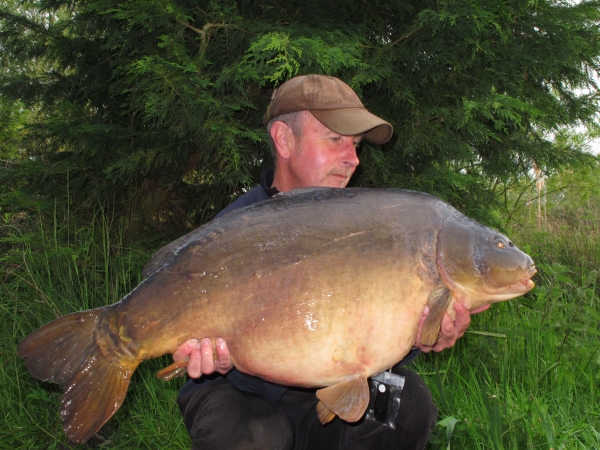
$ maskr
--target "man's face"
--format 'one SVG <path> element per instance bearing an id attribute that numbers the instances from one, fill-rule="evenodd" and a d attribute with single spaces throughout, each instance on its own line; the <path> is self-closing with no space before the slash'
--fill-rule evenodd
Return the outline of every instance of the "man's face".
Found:
<path id="1" fill-rule="evenodd" d="M 359 163 L 359 160 L 356 153 L 356 149 L 361 140 L 361 136 L 346 136 L 338 134 L 326 127 L 309 112 L 305 112 L 303 131 L 299 137 L 295 139 L 295 144 L 291 152 L 289 162 L 291 171 L 294 176 L 295 187 L 323 186 L 340 188 L 346 186 Z"/>

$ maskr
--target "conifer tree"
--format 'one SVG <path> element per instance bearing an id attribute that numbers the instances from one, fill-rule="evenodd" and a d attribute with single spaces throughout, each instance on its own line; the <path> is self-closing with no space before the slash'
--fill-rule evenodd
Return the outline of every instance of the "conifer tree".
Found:
<path id="1" fill-rule="evenodd" d="M 0 85 L 3 102 L 20 102 L 35 113 L 21 144 L 31 155 L 1 172 L 0 182 L 14 187 L 2 197 L 4 205 L 18 193 L 54 200 L 84 215 L 100 205 L 115 211 L 130 239 L 161 230 L 179 234 L 209 219 L 244 189 L 256 183 L 260 170 L 272 163 L 262 119 L 272 89 L 292 76 L 310 73 L 334 74 L 353 86 L 370 110 L 391 122 L 396 130 L 393 139 L 382 148 L 364 143 L 358 154 L 362 163 L 353 180 L 353 185 L 410 188 L 438 194 L 475 218 L 493 223 L 498 183 L 527 172 L 534 162 L 546 172 L 586 160 L 582 148 L 553 144 L 552 135 L 576 125 L 594 123 L 598 107 L 595 77 L 599 67 L 598 21 L 600 16 L 598 2 L 468 0 L 282 1 L 88 0 L 73 3 L 61 0 L 25 0 L 19 4 L 4 0 L 0 16 L 0 38 L 5 56 Z"/>

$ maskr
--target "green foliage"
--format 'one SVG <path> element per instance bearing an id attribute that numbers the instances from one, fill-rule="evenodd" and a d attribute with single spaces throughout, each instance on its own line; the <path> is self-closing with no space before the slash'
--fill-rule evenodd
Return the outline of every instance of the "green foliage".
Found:
<path id="1" fill-rule="evenodd" d="M 261 169 L 272 164 L 262 120 L 272 89 L 291 76 L 315 72 L 339 76 L 357 90 L 368 108 L 394 124 L 396 136 L 382 149 L 364 143 L 360 156 L 362 164 L 353 181 L 354 185 L 406 187 L 436 193 L 483 222 L 501 224 L 491 207 L 500 207 L 495 186 L 527 173 L 533 162 L 547 172 L 582 159 L 581 144 L 556 145 L 547 137 L 582 122 L 593 129 L 598 108 L 593 74 L 598 68 L 598 2 L 581 2 L 423 1 L 347 2 L 287 1 L 135 1 L 89 0 L 77 3 L 54 0 L 16 2 L 3 0 L 0 12 L 0 34 L 4 69 L 0 77 L 1 100 L 10 107 L 19 103 L 32 112 L 16 146 L 25 155 L 0 172 L 0 183 L 8 187 L 0 202 L 12 212 L 54 209 L 55 200 L 89 222 L 97 205 L 114 211 L 128 239 L 162 239 L 155 231 L 165 232 L 167 240 L 209 219 L 241 191 L 256 182 Z M 16 199 L 30 199 L 21 206 Z"/>
<path id="2" fill-rule="evenodd" d="M 597 271 L 589 273 L 574 272 L 568 267 L 556 263 L 551 265 L 541 264 L 536 289 L 524 298 L 496 305 L 489 311 L 474 317 L 470 329 L 451 351 L 421 357 L 416 364 L 432 391 L 440 410 L 440 422 L 432 437 L 430 448 L 445 448 L 446 442 L 451 448 L 486 449 L 524 449 L 547 448 L 583 449 L 596 448 L 600 445 L 600 418 L 596 399 L 600 385 L 600 359 L 597 351 L 600 335 L 596 326 L 600 301 Z M 451 437 L 443 432 L 449 419 L 456 424 Z"/>
<path id="3" fill-rule="evenodd" d="M 600 208 L 600 199 L 599 158 L 589 155 L 584 164 L 574 165 L 561 171 L 556 171 L 549 176 L 542 179 L 532 172 L 519 179 L 514 179 L 503 185 L 498 185 L 497 189 L 504 197 L 503 216 L 507 228 L 518 234 L 525 233 L 531 239 L 535 239 L 539 246 L 552 247 L 554 258 L 564 255 L 566 259 L 559 259 L 564 264 L 574 267 L 580 267 L 576 260 L 577 255 L 590 255 L 589 249 L 593 249 L 599 232 L 596 219 Z M 560 248 L 570 234 L 582 251 L 569 254 L 563 252 Z M 598 258 L 587 262 L 590 268 L 596 267 L 600 262 Z M 572 235 L 574 226 L 578 232 Z M 538 181 L 544 182 L 538 187 Z M 538 232 L 531 233 L 532 229 Z"/>

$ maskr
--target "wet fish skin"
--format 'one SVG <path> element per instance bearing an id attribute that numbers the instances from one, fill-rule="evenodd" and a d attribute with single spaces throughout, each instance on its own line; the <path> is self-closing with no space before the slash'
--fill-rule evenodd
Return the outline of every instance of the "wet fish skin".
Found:
<path id="1" fill-rule="evenodd" d="M 453 303 L 460 300 L 468 309 L 522 295 L 533 287 L 534 262 L 501 234 L 471 220 L 437 198 L 417 192 L 395 190 L 319 188 L 295 191 L 230 213 L 169 244 L 154 255 L 148 266 L 148 278 L 117 304 L 60 317 L 31 334 L 17 348 L 32 375 L 66 386 L 61 411 L 65 433 L 74 442 L 86 442 L 114 414 L 123 401 L 131 375 L 141 361 L 170 353 L 189 338 L 223 337 L 228 343 L 233 363 L 239 370 L 280 384 L 319 388 L 319 418 L 330 418 L 336 414 L 351 422 L 360 419 L 368 403 L 367 378 L 392 366 L 410 352 L 424 306 L 431 308 L 424 329 L 425 339 L 435 342 L 444 311 L 453 312 Z"/>

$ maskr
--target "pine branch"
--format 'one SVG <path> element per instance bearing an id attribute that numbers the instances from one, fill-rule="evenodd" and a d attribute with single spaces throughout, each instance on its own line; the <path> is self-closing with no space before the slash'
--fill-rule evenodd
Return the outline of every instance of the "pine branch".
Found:
<path id="1" fill-rule="evenodd" d="M 188 28 L 201 36 L 202 42 L 202 47 L 205 47 L 207 43 L 207 36 L 209 31 L 214 28 L 221 28 L 225 27 L 226 28 L 230 26 L 224 22 L 218 23 L 207 23 L 200 29 L 195 27 L 184 21 L 181 21 L 182 24 Z"/>
<path id="2" fill-rule="evenodd" d="M 425 25 L 424 25 L 414 29 L 409 32 L 405 33 L 402 35 L 395 41 L 388 45 L 388 47 L 393 47 L 398 44 L 401 43 L 409 38 L 415 33 L 425 28 Z"/>

